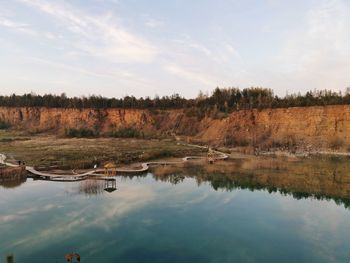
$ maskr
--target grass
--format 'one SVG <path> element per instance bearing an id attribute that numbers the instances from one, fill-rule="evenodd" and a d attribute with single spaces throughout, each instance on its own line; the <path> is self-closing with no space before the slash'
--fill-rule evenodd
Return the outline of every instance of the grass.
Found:
<path id="1" fill-rule="evenodd" d="M 29 139 L 28 137 L 24 136 L 21 132 L 17 131 L 15 131 L 7 129 L 4 130 L 0 129 L 0 143 L 4 143 L 12 142 L 18 140 L 25 140 Z M 0 145 L 1 147 L 1 144 Z"/>
<path id="2" fill-rule="evenodd" d="M 12 137 L 20 137 L 21 133 L 17 131 L 13 131 L 8 129 L 1 129 L 0 132 L 0 139 Z"/>
<path id="3" fill-rule="evenodd" d="M 28 140 L 23 140 L 15 135 L 13 135 L 14 140 L 6 142 L 0 142 L 0 147 L 1 151 L 16 160 L 26 161 L 27 165 L 32 165 L 44 169 L 70 169 L 91 168 L 95 164 L 100 164 L 108 160 L 113 160 L 117 162 L 126 164 L 136 162 L 163 158 L 167 157 L 182 157 L 186 155 L 192 155 L 201 154 L 204 150 L 194 147 L 179 145 L 174 141 L 151 140 L 133 139 L 109 138 L 94 138 L 90 139 L 84 138 L 58 138 L 54 136 L 40 135 L 33 136 Z"/>

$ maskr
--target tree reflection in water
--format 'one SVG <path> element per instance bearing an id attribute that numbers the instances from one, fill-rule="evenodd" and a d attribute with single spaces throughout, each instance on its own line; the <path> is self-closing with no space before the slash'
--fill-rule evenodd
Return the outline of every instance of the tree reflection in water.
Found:
<path id="1" fill-rule="evenodd" d="M 27 178 L 17 178 L 13 180 L 4 181 L 0 181 L 0 187 L 6 188 L 9 189 L 16 188 L 20 186 L 26 182 L 27 180 Z"/>
<path id="2" fill-rule="evenodd" d="M 277 192 L 284 195 L 291 195 L 296 199 L 311 198 L 322 200 L 334 200 L 337 204 L 341 204 L 350 209 L 350 165 L 349 158 L 321 157 L 304 159 L 290 158 L 250 157 L 234 160 L 220 161 L 210 165 L 203 161 L 200 161 L 176 165 L 158 166 L 152 168 L 152 175 L 155 180 L 158 180 L 176 185 L 181 183 L 187 178 L 193 178 L 200 185 L 207 182 L 214 190 L 221 190 L 232 191 L 238 189 L 247 189 L 251 191 L 260 190 L 264 190 L 270 193 Z M 87 180 L 80 183 L 79 192 L 88 195 L 96 195 L 106 193 L 106 182 L 102 180 Z M 119 174 L 118 177 L 130 178 L 139 177 L 145 177 L 149 174 L 145 173 L 143 174 Z"/>
<path id="3" fill-rule="evenodd" d="M 155 167 L 152 171 L 155 179 L 176 184 L 180 182 L 186 177 L 190 177 L 195 179 L 198 185 L 205 183 L 209 183 L 213 189 L 232 191 L 236 189 L 265 190 L 271 193 L 278 192 L 284 195 L 292 195 L 295 199 L 310 198 L 314 198 L 320 200 L 326 199 L 327 200 L 332 199 L 338 204 L 343 204 L 346 208 L 350 208 L 350 167 L 349 158 L 327 157 L 321 157 L 305 159 L 289 158 L 256 157 L 237 160 L 221 161 L 213 165 L 208 165 L 203 162 L 195 164 L 186 164 L 177 166 Z"/>

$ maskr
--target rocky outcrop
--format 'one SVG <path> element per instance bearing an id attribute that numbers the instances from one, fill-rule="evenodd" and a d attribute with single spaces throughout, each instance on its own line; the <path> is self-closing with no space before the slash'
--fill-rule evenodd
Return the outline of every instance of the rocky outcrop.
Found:
<path id="1" fill-rule="evenodd" d="M 138 129 L 147 128 L 147 126 L 152 125 L 152 119 L 150 115 L 147 111 L 132 109 L 73 109 L 69 108 L 65 109 L 59 108 L 39 108 L 29 107 L 25 108 L 21 107 L 15 108 L 0 107 L 0 120 L 10 123 L 11 126 L 16 129 L 25 129 L 29 131 L 33 130 L 38 132 L 51 131 L 59 132 L 67 128 L 88 128 L 98 130 L 103 132 L 111 130 L 116 128 L 133 126 Z"/>
<path id="2" fill-rule="evenodd" d="M 200 119 L 187 113 L 183 110 L 158 110 L 128 109 L 75 109 L 20 107 L 16 108 L 8 107 L 0 107 L 0 120 L 10 123 L 14 129 L 24 129 L 28 131 L 43 132 L 49 131 L 58 133 L 62 133 L 65 128 L 87 128 L 97 130 L 101 133 L 120 128 L 129 127 L 144 131 L 145 134 L 182 135 L 190 136 L 198 140 L 215 144 L 238 145 L 258 145 L 268 147 L 272 145 L 298 145 L 320 147 L 350 147 L 350 106 L 346 105 L 338 106 L 308 107 L 284 108 L 286 109 L 243 110 L 231 113 L 226 118 L 216 119 L 207 117 Z"/>
<path id="3" fill-rule="evenodd" d="M 262 145 L 299 145 L 321 147 L 335 147 L 350 146 L 350 106 L 339 105 L 341 106 L 307 107 L 286 108 L 284 109 L 244 110 L 232 113 L 230 116 L 221 120 L 209 120 L 206 129 L 202 129 L 198 136 L 205 140 L 224 141 L 231 140 L 235 143 Z"/>

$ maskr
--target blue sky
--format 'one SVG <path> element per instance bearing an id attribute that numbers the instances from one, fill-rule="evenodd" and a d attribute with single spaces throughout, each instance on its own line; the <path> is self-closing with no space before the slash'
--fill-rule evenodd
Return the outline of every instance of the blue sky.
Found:
<path id="1" fill-rule="evenodd" d="M 195 97 L 200 90 L 211 92 L 216 87 L 241 87 L 259 86 L 271 88 L 279 95 L 316 89 L 345 90 L 350 84 L 350 0 L 223 0 L 135 0 L 5 0 L 0 2 L 0 94 L 35 92 L 39 94 L 64 92 L 71 96 L 98 94 L 119 97 L 127 95 L 146 96 L 180 94 L 187 97 Z"/>

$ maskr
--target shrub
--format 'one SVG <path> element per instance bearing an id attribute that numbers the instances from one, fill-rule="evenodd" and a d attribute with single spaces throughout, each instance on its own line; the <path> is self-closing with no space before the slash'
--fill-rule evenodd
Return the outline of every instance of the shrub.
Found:
<path id="1" fill-rule="evenodd" d="M 196 111 L 198 110 L 194 107 L 187 109 L 185 112 L 186 117 L 197 117 L 199 111 Z"/>
<path id="2" fill-rule="evenodd" d="M 297 140 L 294 134 L 288 134 L 278 138 L 272 138 L 270 145 L 267 144 L 266 146 L 270 146 L 274 148 L 287 148 L 292 149 L 296 147 L 297 145 Z"/>
<path id="3" fill-rule="evenodd" d="M 243 138 L 234 137 L 233 135 L 226 135 L 226 137 L 224 139 L 224 145 L 227 146 L 243 146 L 241 147 L 249 146 L 249 141 L 247 139 Z"/>
<path id="4" fill-rule="evenodd" d="M 224 139 L 224 145 L 227 146 L 234 146 L 238 143 L 237 142 L 234 136 L 230 135 L 226 135 Z"/>
<path id="5" fill-rule="evenodd" d="M 93 130 L 86 128 L 74 129 L 76 128 L 69 128 L 65 129 L 65 135 L 68 137 L 74 137 L 81 138 L 94 137 L 98 135 L 98 134 L 93 131 Z"/>
<path id="6" fill-rule="evenodd" d="M 11 124 L 3 120 L 0 120 L 0 129 L 6 129 L 10 128 L 11 125 L 9 125 Z"/>
<path id="7" fill-rule="evenodd" d="M 14 138 L 10 138 L 6 137 L 7 138 L 0 138 L 0 142 L 11 142 L 15 140 Z"/>
<path id="8" fill-rule="evenodd" d="M 333 137 L 330 141 L 330 147 L 333 149 L 338 149 L 344 145 L 344 140 L 342 138 L 338 137 Z"/>
<path id="9" fill-rule="evenodd" d="M 115 130 L 110 133 L 111 138 L 112 137 L 121 138 L 137 138 L 142 137 L 143 133 L 133 128 L 120 128 L 122 129 Z"/>
<path id="10" fill-rule="evenodd" d="M 142 160 L 146 161 L 147 160 L 157 159 L 162 158 L 173 157 L 175 153 L 170 150 L 166 149 L 162 149 L 158 151 L 157 150 L 155 151 L 148 152 L 144 154 L 143 155 Z"/>

